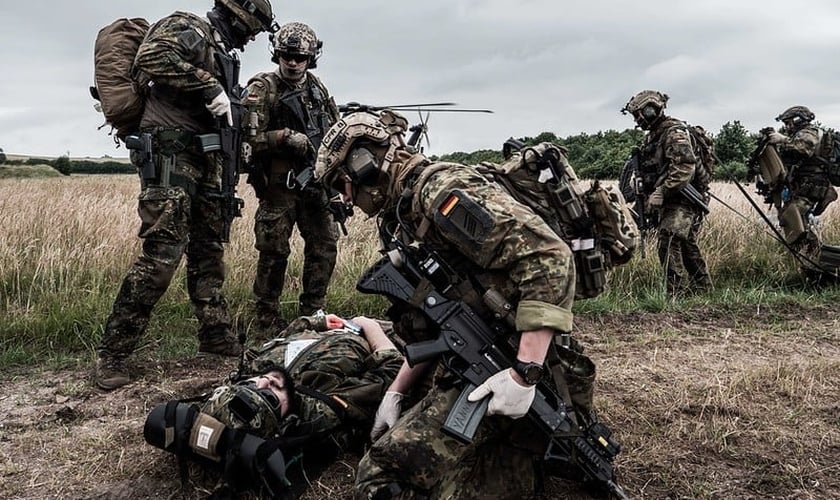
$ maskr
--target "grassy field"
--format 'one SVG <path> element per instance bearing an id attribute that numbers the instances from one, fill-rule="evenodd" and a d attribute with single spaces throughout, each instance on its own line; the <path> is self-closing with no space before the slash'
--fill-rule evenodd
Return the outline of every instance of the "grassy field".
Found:
<path id="1" fill-rule="evenodd" d="M 596 406 L 625 448 L 617 460 L 619 481 L 633 498 L 676 499 L 807 499 L 840 498 L 837 458 L 840 454 L 840 325 L 837 314 L 838 288 L 813 289 L 803 285 L 793 259 L 784 252 L 732 185 L 715 184 L 712 191 L 746 217 L 747 221 L 716 202 L 700 240 L 717 287 L 708 294 L 671 300 L 666 297 L 652 241 L 645 260 L 639 256 L 611 274 L 608 293 L 576 304 L 575 333 L 598 366 Z M 74 176 L 0 181 L 0 377 L 0 496 L 13 498 L 162 498 L 181 493 L 174 456 L 145 445 L 140 428 L 151 408 L 163 401 L 193 396 L 214 386 L 234 367 L 236 361 L 209 361 L 194 357 L 196 323 L 190 312 L 182 268 L 155 311 L 142 348 L 131 361 L 133 383 L 121 390 L 103 394 L 89 383 L 95 348 L 119 284 L 138 251 L 136 204 L 138 189 L 135 176 Z M 354 292 L 355 279 L 379 255 L 372 221 L 358 216 L 347 225 L 351 235 L 340 240 L 338 265 L 328 298 L 329 309 L 339 314 L 382 314 L 384 302 Z M 225 290 L 235 316 L 246 319 L 256 259 L 251 224 L 256 204 L 248 186 L 242 186 L 246 204 L 244 218 L 235 222 L 226 258 L 229 272 Z M 325 474 L 312 478 L 307 499 L 350 498 L 358 453 L 344 455 Z M 283 304 L 285 315 L 293 316 L 299 291 L 301 248 L 296 238 Z M 840 242 L 840 204 L 835 204 L 823 217 L 820 229 L 827 242 Z M 546 498 L 588 498 L 577 486 L 549 477 Z M 184 498 L 203 498 L 210 492 L 199 482 L 182 492 Z"/>
<path id="2" fill-rule="evenodd" d="M 0 248 L 0 364 L 24 363 L 36 357 L 63 361 L 85 358 L 98 342 L 102 326 L 122 278 L 138 252 L 136 201 L 138 186 L 134 176 L 75 176 L 39 179 L 7 179 L 0 183 L 0 227 L 4 228 Z M 732 185 L 716 184 L 714 193 L 749 219 L 744 219 L 715 202 L 700 241 L 717 287 L 713 293 L 674 302 L 667 300 L 652 241 L 648 241 L 647 258 L 638 257 L 611 273 L 608 292 L 597 298 L 576 303 L 577 314 L 642 310 L 663 311 L 704 303 L 761 303 L 778 299 L 807 300 L 818 292 L 802 288 L 793 259 L 787 255 Z M 355 216 L 349 223 L 350 236 L 340 238 L 338 263 L 328 297 L 328 308 L 339 314 L 381 314 L 383 301 L 354 292 L 355 279 L 379 256 L 373 220 Z M 188 303 L 182 267 L 154 314 L 145 345 L 166 357 L 185 355 L 192 349 L 194 323 Z M 228 273 L 225 291 L 235 316 L 246 316 L 256 261 L 251 223 L 256 203 L 249 186 L 242 185 L 240 191 L 246 199 L 244 217 L 235 221 L 226 255 Z M 291 318 L 300 289 L 300 238 L 295 239 L 283 301 L 283 312 Z M 823 217 L 821 228 L 826 241 L 840 241 L 839 204 L 834 204 Z"/>

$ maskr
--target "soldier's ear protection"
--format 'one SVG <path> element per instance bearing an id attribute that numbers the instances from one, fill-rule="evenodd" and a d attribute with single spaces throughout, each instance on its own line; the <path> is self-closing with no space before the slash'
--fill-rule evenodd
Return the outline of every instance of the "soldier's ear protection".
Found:
<path id="1" fill-rule="evenodd" d="M 647 104 L 642 108 L 641 113 L 642 117 L 649 121 L 657 117 L 659 113 L 660 109 L 656 106 L 652 104 Z"/>
<path id="2" fill-rule="evenodd" d="M 379 164 L 375 155 L 366 147 L 360 146 L 358 147 L 353 147 L 348 153 L 345 163 L 344 169 L 354 185 L 364 185 L 371 186 L 376 184 L 379 178 Z"/>

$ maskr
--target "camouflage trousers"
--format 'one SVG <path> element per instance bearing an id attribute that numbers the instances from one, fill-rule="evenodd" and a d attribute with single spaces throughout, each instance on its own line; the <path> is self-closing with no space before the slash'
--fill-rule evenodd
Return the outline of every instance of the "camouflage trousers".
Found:
<path id="1" fill-rule="evenodd" d="M 534 432 L 529 418 L 514 420 L 499 416 L 489 416 L 480 424 L 473 443 L 465 444 L 439 431 L 460 390 L 456 388 L 445 390 L 434 388 L 426 397 L 404 414 L 386 434 L 373 444 L 359 464 L 355 486 L 358 499 L 411 498 L 460 499 L 520 499 L 534 496 L 537 486 L 538 476 L 536 453 L 518 445 L 515 437 Z"/>
<path id="2" fill-rule="evenodd" d="M 702 224 L 702 214 L 691 208 L 681 205 L 667 205 L 661 210 L 658 240 L 658 256 L 665 275 L 669 294 L 673 294 L 687 289 L 698 290 L 703 290 L 711 288 L 712 282 L 704 259 L 697 243 L 697 237 Z"/>
<path id="3" fill-rule="evenodd" d="M 253 286 L 256 313 L 258 321 L 270 323 L 277 314 L 278 300 L 282 294 L 289 256 L 291 252 L 289 241 L 296 223 L 304 243 L 304 258 L 302 274 L 302 291 L 299 297 L 299 315 L 310 315 L 325 306 L 325 296 L 335 265 L 337 254 L 337 231 L 325 199 L 294 190 L 283 190 L 284 195 L 261 200 L 255 218 L 255 246 L 259 253 L 256 275 Z"/>
<path id="4" fill-rule="evenodd" d="M 107 320 L 99 349 L 101 355 L 124 358 L 134 351 L 149 322 L 152 309 L 167 289 L 180 262 L 182 255 L 186 254 L 187 287 L 194 313 L 199 322 L 199 339 L 223 335 L 230 330 L 231 322 L 226 302 L 221 291 L 225 274 L 221 239 L 222 221 L 220 204 L 200 190 L 191 197 L 182 187 L 149 186 L 142 190 L 139 198 L 138 211 L 141 221 L 139 236 L 142 240 L 142 251 L 126 275 L 113 305 L 112 312 Z"/>

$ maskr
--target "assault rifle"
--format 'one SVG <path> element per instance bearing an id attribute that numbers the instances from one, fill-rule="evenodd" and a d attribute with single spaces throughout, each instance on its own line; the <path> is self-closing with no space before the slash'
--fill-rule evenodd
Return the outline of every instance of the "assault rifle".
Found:
<path id="1" fill-rule="evenodd" d="M 337 193 L 332 197 L 330 198 L 328 208 L 332 215 L 334 220 L 339 226 L 344 236 L 349 235 L 345 224 L 348 218 L 354 214 L 352 205 L 348 205 L 342 200 L 341 195 Z"/>
<path id="2" fill-rule="evenodd" d="M 646 258 L 646 248 L 645 241 L 649 232 L 658 226 L 658 214 L 652 211 L 648 211 L 646 207 L 649 195 L 645 191 L 644 180 L 640 173 L 639 165 L 640 161 L 639 157 L 640 155 L 638 148 L 633 148 L 631 154 L 622 170 L 622 176 L 627 178 L 629 182 L 632 178 L 632 183 L 631 187 L 633 195 L 634 203 L 632 211 L 635 216 L 637 226 L 640 232 L 640 239 L 641 257 Z"/>
<path id="3" fill-rule="evenodd" d="M 210 196 L 221 201 L 223 224 L 221 238 L 222 242 L 229 242 L 231 225 L 234 218 L 241 217 L 244 200 L 236 196 L 236 190 L 238 183 L 242 160 L 242 149 L 241 126 L 243 108 L 240 98 L 242 90 L 238 82 L 239 74 L 239 59 L 235 56 L 216 51 L 216 60 L 221 76 L 219 80 L 230 100 L 232 121 L 232 126 L 228 123 L 226 117 L 219 117 L 219 134 L 205 134 L 197 136 L 198 145 L 203 152 L 220 151 L 222 156 L 222 165 L 221 188 L 220 193 Z"/>
<path id="4" fill-rule="evenodd" d="M 384 295 L 393 302 L 414 304 L 440 329 L 437 339 L 406 345 L 406 358 L 410 366 L 440 357 L 449 370 L 460 378 L 465 386 L 446 418 L 442 431 L 465 443 L 471 442 L 489 404 L 489 397 L 476 402 L 468 402 L 468 396 L 476 387 L 501 370 L 512 366 L 515 358 L 515 349 L 509 342 L 514 336 L 508 324 L 488 324 L 463 301 L 450 299 L 443 295 L 453 283 L 453 271 L 433 253 L 414 248 L 399 247 L 392 250 L 365 273 L 356 285 L 359 292 Z M 585 480 L 595 483 L 622 499 L 630 498 L 615 481 L 612 461 L 620 451 L 620 444 L 611 438 L 611 430 L 598 422 L 582 429 L 568 413 L 566 404 L 545 381 L 536 386 L 536 395 L 528 414 L 548 443 L 543 459 L 550 463 L 578 467 Z"/>

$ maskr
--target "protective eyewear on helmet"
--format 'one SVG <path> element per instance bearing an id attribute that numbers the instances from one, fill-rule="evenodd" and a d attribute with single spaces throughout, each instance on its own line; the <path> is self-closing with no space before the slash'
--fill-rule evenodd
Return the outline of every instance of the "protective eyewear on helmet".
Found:
<path id="1" fill-rule="evenodd" d="M 309 60 L 310 56 L 305 54 L 291 53 L 281 52 L 279 55 L 280 58 L 288 62 L 292 62 L 293 61 L 297 63 L 303 63 Z"/>

